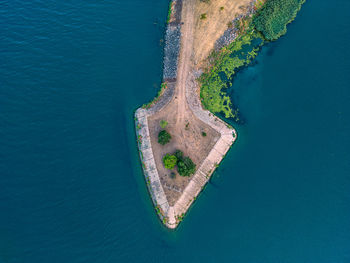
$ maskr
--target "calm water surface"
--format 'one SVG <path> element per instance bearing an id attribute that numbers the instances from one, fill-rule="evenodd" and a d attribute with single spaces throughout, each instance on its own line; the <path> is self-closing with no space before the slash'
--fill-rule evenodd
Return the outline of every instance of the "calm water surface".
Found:
<path id="1" fill-rule="evenodd" d="M 237 74 L 230 92 L 247 122 L 238 128 L 239 138 L 178 230 L 174 232 L 164 229 L 155 214 L 144 183 L 138 158 L 133 125 L 133 111 L 155 95 L 161 79 L 162 47 L 159 40 L 163 37 L 168 2 L 132 0 L 96 1 L 4 0 L 0 4 L 0 262 L 40 263 L 55 262 L 209 262 L 276 263 L 285 262 L 350 263 L 350 68 L 350 26 L 349 17 L 350 3 L 344 0 L 330 1 L 308 1 L 293 24 L 288 27 L 288 35 L 264 47 L 255 64 Z"/>

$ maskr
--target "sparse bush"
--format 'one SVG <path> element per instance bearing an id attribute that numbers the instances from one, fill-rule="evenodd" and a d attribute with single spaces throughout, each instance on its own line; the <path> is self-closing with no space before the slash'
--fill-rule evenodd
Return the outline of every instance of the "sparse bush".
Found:
<path id="1" fill-rule="evenodd" d="M 203 137 L 206 137 L 207 136 L 206 132 L 203 132 L 201 133 Z"/>
<path id="2" fill-rule="evenodd" d="M 178 161 L 177 163 L 178 171 L 181 176 L 190 176 L 195 173 L 196 166 L 193 162 L 189 157 L 184 157 L 183 159 Z"/>
<path id="3" fill-rule="evenodd" d="M 169 3 L 168 14 L 167 19 L 167 23 L 169 23 L 171 18 L 172 12 L 172 6 L 173 2 L 171 2 Z"/>
<path id="4" fill-rule="evenodd" d="M 185 157 L 183 156 L 183 152 L 179 150 L 177 150 L 174 154 L 177 159 L 177 168 L 180 175 L 181 176 L 190 176 L 195 173 L 196 167 L 196 166 L 193 162 L 189 157 Z"/>
<path id="5" fill-rule="evenodd" d="M 160 126 L 162 129 L 166 128 L 166 127 L 168 124 L 168 122 L 164 120 L 161 120 L 160 122 Z"/>
<path id="6" fill-rule="evenodd" d="M 170 169 L 170 170 L 174 168 L 177 163 L 177 157 L 174 155 L 166 154 L 163 158 L 163 163 L 166 169 Z"/>
<path id="7" fill-rule="evenodd" d="M 183 157 L 183 152 L 179 150 L 176 150 L 174 154 L 178 160 L 182 159 Z"/>
<path id="8" fill-rule="evenodd" d="M 164 145 L 167 144 L 171 139 L 171 135 L 165 130 L 163 130 L 159 132 L 158 137 L 158 143 L 162 144 L 160 145 Z"/>
<path id="9" fill-rule="evenodd" d="M 200 19 L 203 20 L 207 18 L 207 17 L 206 13 L 204 13 L 200 15 Z"/>

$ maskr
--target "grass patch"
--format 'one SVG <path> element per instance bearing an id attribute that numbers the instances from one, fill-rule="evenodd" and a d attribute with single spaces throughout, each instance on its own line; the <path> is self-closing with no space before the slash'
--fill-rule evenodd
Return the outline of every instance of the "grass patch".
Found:
<path id="1" fill-rule="evenodd" d="M 167 19 L 166 23 L 168 24 L 170 21 L 172 13 L 173 1 L 170 1 L 168 11 Z"/>
<path id="2" fill-rule="evenodd" d="M 269 0 L 259 9 L 255 16 L 253 20 L 253 24 L 256 29 L 263 35 L 266 40 L 276 40 L 287 32 L 286 25 L 293 21 L 305 0 Z"/>
<path id="3" fill-rule="evenodd" d="M 256 45 L 256 39 L 260 39 L 260 35 L 251 28 L 248 28 L 244 34 L 238 38 L 232 43 L 218 52 L 212 52 L 209 58 L 209 66 L 199 79 L 201 86 L 200 95 L 202 103 L 205 108 L 213 113 L 223 113 L 226 118 L 232 118 L 236 121 L 239 121 L 239 117 L 238 110 L 232 108 L 232 103 L 230 98 L 226 93 L 227 87 L 231 84 L 232 78 L 236 71 L 244 66 L 248 65 L 256 56 L 262 44 L 262 40 L 260 45 Z"/>
<path id="4" fill-rule="evenodd" d="M 161 120 L 160 123 L 160 127 L 163 129 L 167 127 L 168 123 L 167 121 L 163 120 Z"/>
<path id="5" fill-rule="evenodd" d="M 238 35 L 235 41 L 218 51 L 213 51 L 208 59 L 208 65 L 204 72 L 198 80 L 201 86 L 200 95 L 203 107 L 213 113 L 222 113 L 227 118 L 233 118 L 236 122 L 240 122 L 239 112 L 237 108 L 233 107 L 231 99 L 227 94 L 227 87 L 232 85 L 233 75 L 240 69 L 250 64 L 257 55 L 264 42 L 278 39 L 281 36 L 286 33 L 286 25 L 292 21 L 301 7 L 305 0 L 258 0 L 255 6 L 256 14 L 252 17 L 246 17 L 235 22 L 233 26 L 231 22 L 226 25 L 230 27 L 236 26 Z"/>

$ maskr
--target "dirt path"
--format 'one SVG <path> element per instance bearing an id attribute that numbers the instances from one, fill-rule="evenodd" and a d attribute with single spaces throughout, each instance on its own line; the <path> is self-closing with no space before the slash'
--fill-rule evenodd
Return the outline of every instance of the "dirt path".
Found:
<path id="1" fill-rule="evenodd" d="M 178 77 L 175 94 L 177 102 L 177 111 L 178 111 L 176 123 L 179 124 L 186 122 L 186 111 L 190 110 L 187 104 L 186 95 L 186 84 L 189 73 L 192 68 L 191 58 L 193 51 L 193 42 L 194 20 L 194 0 L 188 0 L 183 2 L 182 20 L 186 21 L 182 27 L 182 42 L 181 46 L 179 63 L 178 72 Z"/>

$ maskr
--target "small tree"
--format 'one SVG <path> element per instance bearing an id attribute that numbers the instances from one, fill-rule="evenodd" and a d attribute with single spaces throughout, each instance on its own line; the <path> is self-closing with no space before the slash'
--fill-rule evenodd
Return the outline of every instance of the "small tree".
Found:
<path id="1" fill-rule="evenodd" d="M 171 137 L 171 135 L 165 130 L 163 130 L 159 132 L 158 137 L 158 143 L 162 144 L 160 145 L 164 145 L 166 144 L 170 141 Z"/>
<path id="2" fill-rule="evenodd" d="M 162 129 L 166 128 L 166 127 L 168 124 L 168 122 L 164 120 L 161 120 L 160 122 L 160 126 Z"/>
<path id="3" fill-rule="evenodd" d="M 165 168 L 170 169 L 170 170 L 174 168 L 177 162 L 177 159 L 175 155 L 166 154 L 163 158 L 163 163 L 165 167 Z"/>
<path id="4" fill-rule="evenodd" d="M 196 167 L 196 166 L 193 162 L 189 157 L 184 157 L 183 159 L 177 162 L 178 170 L 178 171 L 181 176 L 190 176 L 195 173 Z"/>
<path id="5" fill-rule="evenodd" d="M 179 150 L 176 150 L 174 154 L 178 160 L 181 160 L 183 157 L 183 152 Z"/>
<path id="6" fill-rule="evenodd" d="M 206 13 L 204 13 L 200 15 L 200 19 L 203 20 L 207 18 L 207 17 Z"/>
<path id="7" fill-rule="evenodd" d="M 183 156 L 183 152 L 179 150 L 176 150 L 174 154 L 174 155 L 177 159 L 177 169 L 180 176 L 190 176 L 195 173 L 196 167 L 196 166 L 193 162 L 189 157 L 185 157 Z"/>

